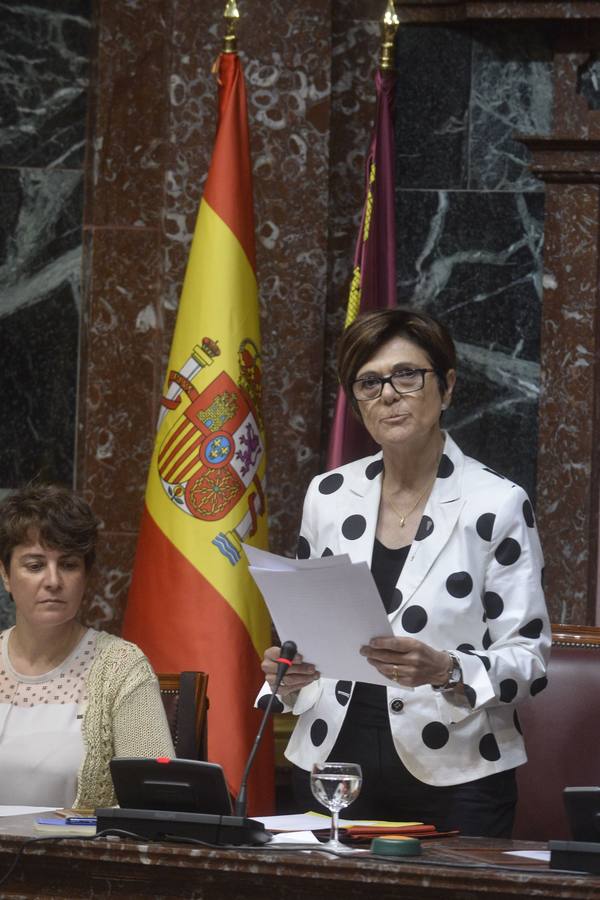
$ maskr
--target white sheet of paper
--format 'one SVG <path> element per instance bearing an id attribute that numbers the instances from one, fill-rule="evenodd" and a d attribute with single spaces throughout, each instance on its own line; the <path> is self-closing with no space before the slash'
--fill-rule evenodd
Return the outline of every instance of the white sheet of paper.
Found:
<path id="1" fill-rule="evenodd" d="M 276 844 L 292 843 L 295 844 L 306 844 L 308 845 L 315 844 L 319 845 L 319 841 L 312 831 L 295 831 L 293 832 L 278 832 L 274 834 L 271 843 Z M 268 849 L 269 845 L 268 843 L 264 848 Z"/>
<path id="2" fill-rule="evenodd" d="M 264 824 L 267 829 L 274 832 L 307 831 L 330 829 L 331 819 L 326 813 L 311 811 L 301 814 L 291 814 L 262 817 L 258 816 L 253 817 Z M 389 827 L 395 825 L 422 824 L 417 822 L 399 822 L 341 818 L 338 823 L 341 829 L 353 826 L 372 826 Z"/>
<path id="3" fill-rule="evenodd" d="M 325 829 L 330 827 L 331 820 L 328 815 L 319 815 L 310 812 L 303 814 L 296 814 L 276 815 L 263 817 L 257 816 L 252 817 L 264 824 L 266 829 L 272 831 L 290 832 L 309 831 Z"/>
<path id="4" fill-rule="evenodd" d="M 521 851 L 504 851 L 504 855 L 510 855 L 545 862 L 550 862 L 550 851 L 536 850 L 523 850 Z"/>
<path id="5" fill-rule="evenodd" d="M 249 558 L 261 565 L 250 564 L 249 569 L 263 596 L 281 640 L 294 640 L 305 661 L 313 663 L 322 676 L 344 680 L 359 681 L 388 686 L 394 683 L 382 675 L 358 652 L 372 637 L 393 635 L 389 621 L 367 562 L 351 563 L 348 557 L 325 557 L 319 560 L 289 560 L 269 554 L 257 556 L 255 549 L 244 547 Z"/>
<path id="6" fill-rule="evenodd" d="M 247 544 L 242 544 L 243 548 L 248 559 L 250 566 L 271 571 L 283 571 L 287 572 L 304 570 L 314 568 L 325 568 L 348 565 L 351 561 L 348 554 L 332 555 L 319 558 L 304 559 L 300 560 L 281 556 Z"/>
<path id="7" fill-rule="evenodd" d="M 50 807 L 16 806 L 0 806 L 0 817 L 4 817 L 46 812 L 53 811 L 57 808 L 55 807 Z"/>

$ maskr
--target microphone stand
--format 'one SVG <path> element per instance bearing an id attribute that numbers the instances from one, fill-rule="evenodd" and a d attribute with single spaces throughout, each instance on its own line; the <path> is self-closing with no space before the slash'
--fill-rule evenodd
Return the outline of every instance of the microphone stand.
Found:
<path id="1" fill-rule="evenodd" d="M 267 705 L 264 711 L 261 723 L 243 773 L 240 788 L 235 805 L 235 814 L 243 818 L 246 816 L 247 806 L 247 790 L 249 773 L 261 741 L 264 732 L 269 719 L 275 698 L 286 671 L 291 664 L 296 651 L 296 645 L 292 642 L 285 642 L 281 649 L 281 656 L 276 660 L 279 664 L 275 682 Z"/>

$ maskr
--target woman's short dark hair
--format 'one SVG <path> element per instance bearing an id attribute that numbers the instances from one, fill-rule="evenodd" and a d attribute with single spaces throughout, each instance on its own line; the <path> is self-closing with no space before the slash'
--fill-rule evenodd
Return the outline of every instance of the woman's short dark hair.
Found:
<path id="1" fill-rule="evenodd" d="M 337 361 L 338 377 L 355 410 L 357 405 L 352 393 L 352 385 L 359 370 L 388 341 L 397 337 L 405 338 L 419 347 L 426 353 L 436 374 L 441 395 L 447 389 L 446 376 L 448 370 L 456 368 L 456 351 L 451 335 L 444 325 L 428 314 L 405 308 L 379 310 L 361 314 L 345 329 L 339 345 Z"/>
<path id="2" fill-rule="evenodd" d="M 16 546 L 29 542 L 34 535 L 39 538 L 40 542 L 50 548 L 82 556 L 87 570 L 91 568 L 95 558 L 97 533 L 99 522 L 87 502 L 67 487 L 39 484 L 26 486 L 7 496 L 0 504 L 0 560 L 8 571 L 13 550 Z"/>

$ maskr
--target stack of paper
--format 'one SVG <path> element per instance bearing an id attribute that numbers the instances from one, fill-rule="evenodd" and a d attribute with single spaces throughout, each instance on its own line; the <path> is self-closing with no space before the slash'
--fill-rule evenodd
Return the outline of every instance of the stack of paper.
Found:
<path id="1" fill-rule="evenodd" d="M 249 570 L 262 593 L 281 642 L 293 639 L 305 661 L 313 664 L 322 676 L 351 681 L 359 681 L 389 686 L 391 681 L 382 675 L 359 653 L 360 647 L 369 643 L 371 638 L 394 635 L 367 562 L 352 563 L 348 555 L 330 556 L 319 559 L 292 560 L 243 544 L 249 563 Z"/>
<path id="2" fill-rule="evenodd" d="M 390 821 L 339 819 L 339 827 L 344 836 L 354 841 L 365 841 L 377 836 L 394 835 L 412 836 L 423 838 L 447 836 L 458 832 L 438 832 L 434 825 L 411 821 Z M 263 817 L 257 817 L 269 831 L 276 832 L 287 832 L 312 831 L 320 834 L 329 832 L 331 820 L 329 816 L 314 812 L 309 812 L 304 814 Z"/>

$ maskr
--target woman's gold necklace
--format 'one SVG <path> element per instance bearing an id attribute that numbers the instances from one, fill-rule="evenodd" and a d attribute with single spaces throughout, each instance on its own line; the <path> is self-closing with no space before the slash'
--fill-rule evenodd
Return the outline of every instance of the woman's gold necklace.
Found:
<path id="1" fill-rule="evenodd" d="M 400 523 L 400 527 L 404 527 L 407 519 L 414 511 L 426 494 L 431 488 L 436 479 L 440 460 L 438 459 L 435 469 L 435 473 L 433 477 L 426 485 L 424 490 L 419 496 L 413 506 L 406 512 L 402 513 L 396 508 L 389 495 L 386 497 L 393 511 L 397 516 Z"/>

